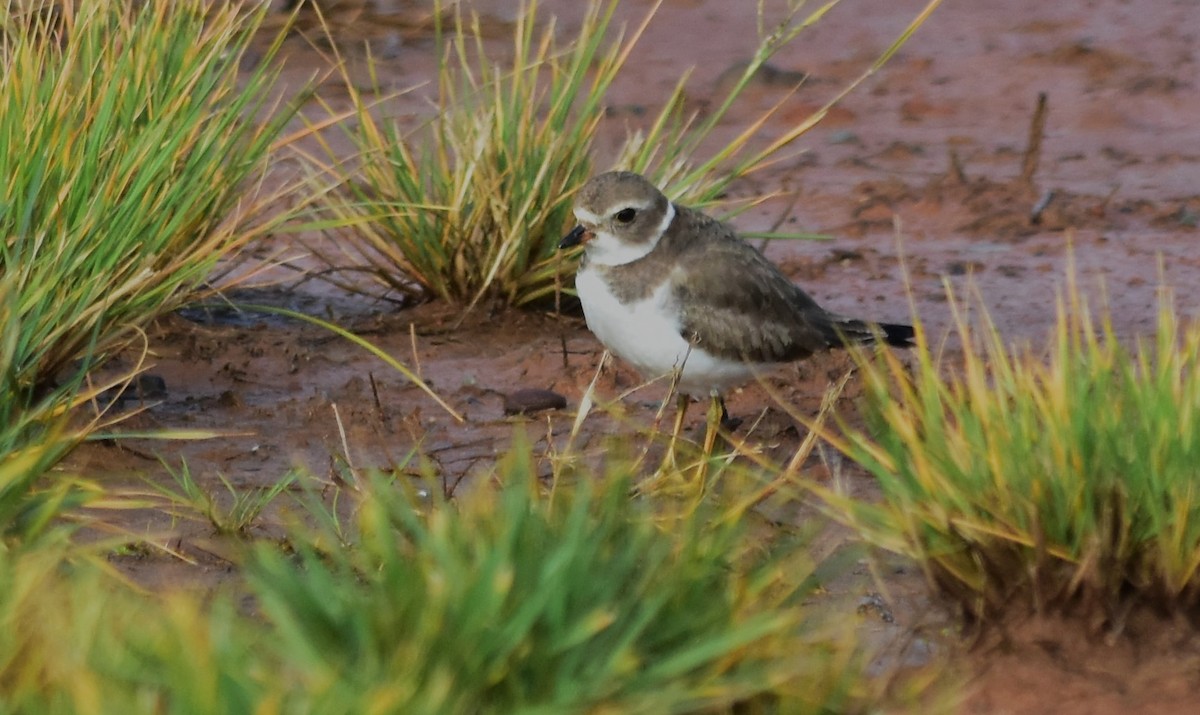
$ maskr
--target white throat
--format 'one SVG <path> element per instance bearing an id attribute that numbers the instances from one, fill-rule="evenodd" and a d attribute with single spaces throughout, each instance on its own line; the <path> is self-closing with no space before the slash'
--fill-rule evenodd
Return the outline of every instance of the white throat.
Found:
<path id="1" fill-rule="evenodd" d="M 594 265 L 613 266 L 627 264 L 642 258 L 652 251 L 670 226 L 676 212 L 673 204 L 668 202 L 666 211 L 661 222 L 648 241 L 634 244 L 625 241 L 603 230 L 596 230 L 593 238 L 587 242 L 585 249 L 589 263 Z M 575 214 L 583 223 L 593 216 L 580 216 L 578 209 Z"/>

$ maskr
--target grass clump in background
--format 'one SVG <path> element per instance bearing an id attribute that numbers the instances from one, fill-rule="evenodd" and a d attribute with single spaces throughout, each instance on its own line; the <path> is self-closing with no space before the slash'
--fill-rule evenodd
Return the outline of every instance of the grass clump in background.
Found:
<path id="1" fill-rule="evenodd" d="M 1119 342 L 1106 318 L 1095 325 L 1074 286 L 1059 304 L 1056 330 L 1045 353 L 1007 347 L 985 313 L 975 329 L 962 306 L 953 302 L 962 357 L 935 356 L 922 330 L 912 372 L 894 355 L 878 363 L 864 362 L 869 423 L 866 431 L 850 430 L 839 446 L 880 480 L 884 503 L 872 505 L 827 491 L 834 512 L 875 544 L 918 560 L 935 586 L 953 596 L 973 618 L 992 618 L 1018 605 L 1040 611 L 1060 609 L 1100 616 L 1116 628 L 1131 605 L 1144 604 L 1170 612 L 1194 608 L 1200 595 L 1200 328 L 1181 326 L 1167 298 L 1159 309 L 1156 337 L 1127 348 Z"/>
<path id="2" fill-rule="evenodd" d="M 618 3 L 591 0 L 575 39 L 559 40 L 555 20 L 540 15 L 537 0 L 524 1 L 513 29 L 512 52 L 501 62 L 489 56 L 479 18 L 457 5 L 451 20 L 436 8 L 439 61 L 435 114 L 426 125 L 406 134 L 396 122 L 378 117 L 378 107 L 348 80 L 354 122 L 342 126 L 357 154 L 349 158 L 328 144 L 322 157 L 311 157 L 323 206 L 317 225 L 336 232 L 339 251 L 317 249 L 335 269 L 349 261 L 378 285 L 411 299 L 439 298 L 471 308 L 483 300 L 498 306 L 546 305 L 575 267 L 557 254 L 557 243 L 571 224 L 572 193 L 593 174 L 592 145 L 608 102 L 608 91 L 625 70 L 628 57 L 657 10 L 657 4 L 631 32 L 613 32 L 612 19 Z M 733 181 L 780 159 L 777 154 L 815 124 L 825 110 L 759 149 L 751 150 L 760 129 L 784 102 L 757 118 L 724 146 L 708 148 L 709 138 L 759 69 L 780 49 L 821 18 L 834 2 L 806 12 L 803 0 L 789 2 L 782 19 L 772 30 L 761 26 L 757 52 L 716 110 L 700 122 L 684 108 L 685 75 L 647 128 L 628 137 L 617 164 L 650 175 L 672 197 L 700 207 L 713 203 Z M 933 0 L 867 73 L 873 72 L 898 48 L 941 0 Z"/>
<path id="3" fill-rule="evenodd" d="M 6 180 L 0 208 L 0 282 L 19 324 L 4 385 L 27 400 L 63 380 L 64 370 L 85 371 L 133 339 L 148 322 L 196 296 L 220 260 L 269 230 L 272 221 L 262 217 L 270 192 L 259 192 L 265 171 L 291 110 L 272 106 L 269 120 L 255 121 L 271 99 L 272 73 L 264 67 L 239 75 L 239 64 L 266 8 L 247 13 L 242 3 L 215 2 L 128 3 L 115 1 L 8 3 L 0 52 L 6 68 L 0 80 L 0 173 Z"/>

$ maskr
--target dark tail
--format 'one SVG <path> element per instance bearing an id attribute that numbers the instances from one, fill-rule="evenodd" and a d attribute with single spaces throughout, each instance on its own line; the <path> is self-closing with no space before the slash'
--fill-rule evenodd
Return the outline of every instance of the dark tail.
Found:
<path id="1" fill-rule="evenodd" d="M 828 338 L 831 346 L 843 347 L 854 344 L 871 344 L 880 340 L 890 346 L 906 348 L 914 347 L 915 332 L 913 327 L 908 325 L 885 323 L 872 323 L 854 319 L 850 319 L 834 316 L 829 325 Z"/>

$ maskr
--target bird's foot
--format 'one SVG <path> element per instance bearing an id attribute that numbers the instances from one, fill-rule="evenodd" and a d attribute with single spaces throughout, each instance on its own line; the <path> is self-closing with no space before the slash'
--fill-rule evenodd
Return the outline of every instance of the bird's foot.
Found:
<path id="1" fill-rule="evenodd" d="M 731 432 L 737 429 L 745 421 L 741 418 L 730 416 L 726 407 L 723 397 L 717 394 L 713 394 L 714 402 L 719 409 L 719 425 L 721 429 Z"/>

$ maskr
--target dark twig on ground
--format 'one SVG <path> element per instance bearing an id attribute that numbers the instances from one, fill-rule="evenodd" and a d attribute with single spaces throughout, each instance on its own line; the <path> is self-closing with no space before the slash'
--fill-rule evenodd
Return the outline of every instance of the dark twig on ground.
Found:
<path id="1" fill-rule="evenodd" d="M 1027 145 L 1023 157 L 1021 181 L 1031 187 L 1040 161 L 1042 141 L 1044 136 L 1048 95 L 1042 91 L 1038 96 L 1037 104 L 1031 119 Z"/>

